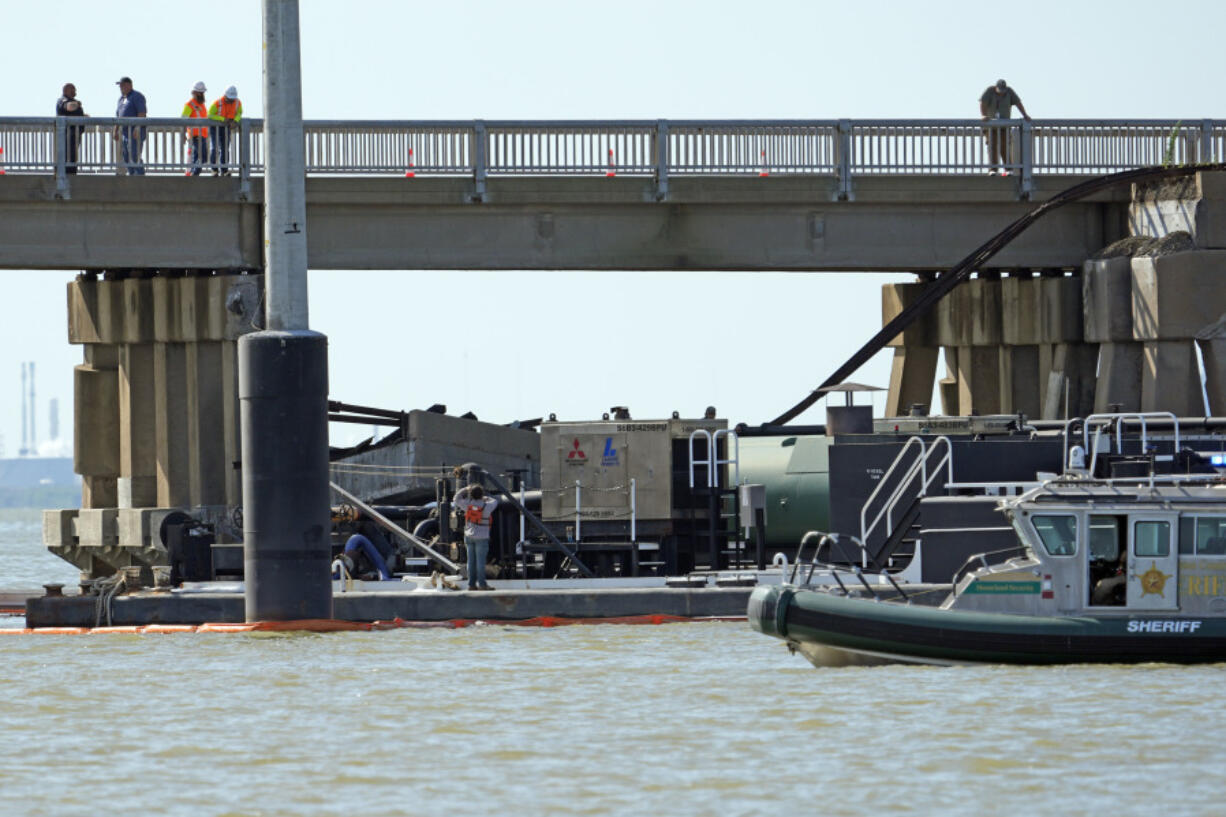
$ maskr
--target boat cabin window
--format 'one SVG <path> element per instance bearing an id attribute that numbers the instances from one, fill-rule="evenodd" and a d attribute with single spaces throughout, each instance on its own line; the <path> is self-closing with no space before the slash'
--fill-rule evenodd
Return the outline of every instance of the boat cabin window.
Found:
<path id="1" fill-rule="evenodd" d="M 1198 517 L 1183 517 L 1180 521 L 1180 554 L 1215 555 L 1226 555 L 1226 517 L 1196 516 Z"/>
<path id="2" fill-rule="evenodd" d="M 1170 545 L 1170 523 L 1165 521 L 1137 521 L 1134 528 L 1134 552 L 1137 557 L 1165 557 L 1169 555 Z"/>
<path id="3" fill-rule="evenodd" d="M 1113 563 L 1118 560 L 1120 553 L 1121 518 L 1113 516 L 1091 515 L 1089 522 L 1089 538 L 1088 545 L 1090 558 Z"/>
<path id="4" fill-rule="evenodd" d="M 1090 515 L 1088 527 L 1089 537 L 1087 547 L 1088 560 L 1087 573 L 1090 604 L 1096 606 L 1125 606 L 1127 599 L 1127 576 L 1126 572 L 1127 550 L 1123 543 L 1127 522 L 1127 516 L 1103 515 Z"/>
<path id="5" fill-rule="evenodd" d="M 1055 556 L 1067 556 L 1076 554 L 1076 517 L 1072 515 L 1036 515 L 1031 518 L 1034 527 L 1048 554 Z"/>

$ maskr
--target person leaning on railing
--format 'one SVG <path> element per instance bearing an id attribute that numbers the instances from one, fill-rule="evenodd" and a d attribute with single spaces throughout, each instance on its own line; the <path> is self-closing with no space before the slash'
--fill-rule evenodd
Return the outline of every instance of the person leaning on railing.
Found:
<path id="1" fill-rule="evenodd" d="M 186 175 L 195 176 L 200 175 L 204 163 L 207 159 L 208 149 L 208 129 L 204 127 L 192 127 L 187 129 L 187 140 L 190 146 L 190 168 Z M 191 92 L 191 96 L 185 105 L 181 114 L 182 118 L 191 118 L 208 119 L 208 110 L 204 103 L 204 95 L 207 89 L 203 82 L 195 82 Z"/>
<path id="2" fill-rule="evenodd" d="M 125 126 L 121 128 L 117 126 L 114 130 L 114 138 L 121 141 L 121 153 L 123 165 L 128 175 L 145 175 L 145 169 L 141 161 L 141 155 L 148 128 L 143 127 Z M 120 86 L 121 96 L 117 104 L 116 117 L 121 118 L 128 117 L 143 118 L 147 117 L 147 104 L 144 95 L 138 91 L 134 90 L 131 78 L 124 76 L 116 84 Z"/>
<path id="3" fill-rule="evenodd" d="M 233 131 L 242 118 L 242 104 L 238 97 L 236 87 L 232 85 L 225 90 L 224 95 L 213 102 L 208 111 L 208 119 L 218 122 L 224 123 L 226 127 L 216 126 L 210 127 L 212 144 L 210 162 L 213 168 L 213 175 L 231 175 L 228 167 L 229 157 L 229 146 Z"/>
<path id="4" fill-rule="evenodd" d="M 62 95 L 56 103 L 55 113 L 56 117 L 82 117 L 87 116 L 81 103 L 76 98 L 76 89 L 74 84 L 66 83 L 62 89 Z M 78 126 L 70 126 L 66 130 L 65 161 L 66 159 L 66 174 L 76 174 L 80 145 L 85 128 Z"/>
<path id="5" fill-rule="evenodd" d="M 1032 119 L 1025 109 L 1019 96 L 1003 79 L 999 79 L 993 86 L 988 86 L 979 99 L 980 113 L 983 120 L 998 119 L 1010 119 L 1013 105 L 1018 108 L 1026 121 Z M 995 175 L 999 164 L 1001 176 L 1009 176 L 1008 163 L 1009 155 L 1008 128 L 985 128 L 984 133 L 988 148 L 990 165 L 989 174 Z"/>

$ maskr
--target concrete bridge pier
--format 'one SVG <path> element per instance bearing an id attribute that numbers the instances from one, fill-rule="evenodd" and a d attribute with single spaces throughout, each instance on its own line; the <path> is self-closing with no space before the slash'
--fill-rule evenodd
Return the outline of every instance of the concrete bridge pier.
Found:
<path id="1" fill-rule="evenodd" d="M 887 414 L 905 414 L 912 404 L 930 404 L 939 351 L 944 353 L 946 373 L 938 385 L 942 413 L 949 415 L 1023 413 L 1032 418 L 1064 416 L 1066 398 L 1069 412 L 1084 413 L 1092 403 L 1097 345 L 1085 343 L 1081 332 L 1080 279 L 1061 270 L 1045 270 L 1036 275 L 1031 270 L 987 271 L 959 286 L 932 311 L 892 342 L 895 354 L 886 409 Z M 883 287 L 883 322 L 888 321 L 920 294 L 927 283 L 890 284 Z"/>
<path id="2" fill-rule="evenodd" d="M 1207 334 L 1204 344 L 1211 352 L 1205 358 L 1205 375 L 1215 388 L 1208 395 L 1210 399 L 1209 414 L 1226 414 L 1226 406 L 1218 387 L 1224 374 L 1220 355 L 1214 354 L 1212 337 L 1226 316 L 1226 249 L 1198 248 L 1172 254 L 1131 258 L 1133 336 L 1143 345 L 1140 399 L 1142 410 L 1169 410 L 1186 417 L 1207 413 L 1197 350 L 1198 335 Z"/>
<path id="3" fill-rule="evenodd" d="M 1226 179 L 1222 173 L 1203 173 L 1180 181 L 1134 187 L 1128 216 L 1131 236 L 1109 245 L 1076 269 L 1016 270 L 1004 277 L 989 269 L 951 292 L 934 310 L 893 341 L 895 354 L 886 412 L 903 415 L 912 403 L 929 403 L 937 350 L 943 348 L 947 374 L 939 383 L 943 414 L 1023 413 L 1031 418 L 1059 419 L 1118 409 L 1129 411 L 1169 411 L 1181 416 L 1226 415 Z M 921 293 L 925 283 L 886 285 L 883 289 L 883 321 L 890 320 Z"/>
<path id="4" fill-rule="evenodd" d="M 84 477 L 81 511 L 46 511 L 44 518 L 44 543 L 54 552 L 77 565 L 86 579 L 104 576 L 123 566 L 167 564 L 159 535 L 161 520 L 176 509 L 215 524 L 221 541 L 233 541 L 228 527 L 232 509 L 242 503 L 236 464 L 239 458 L 237 338 L 257 327 L 263 276 L 192 271 L 139 270 L 84 274 L 68 285 L 69 341 L 84 346 L 84 363 L 75 369 L 75 469 Z"/>
<path id="5" fill-rule="evenodd" d="M 1100 318 L 1094 323 L 1106 325 L 1113 346 L 1100 362 L 1100 391 L 1106 394 L 1097 404 L 1115 403 L 1146 411 L 1171 411 L 1182 416 L 1226 415 L 1226 174 L 1200 173 L 1187 179 L 1134 186 L 1128 213 L 1130 238 L 1112 245 L 1103 254 L 1112 257 L 1094 262 L 1094 276 L 1087 281 L 1086 314 L 1109 315 L 1109 323 Z"/>

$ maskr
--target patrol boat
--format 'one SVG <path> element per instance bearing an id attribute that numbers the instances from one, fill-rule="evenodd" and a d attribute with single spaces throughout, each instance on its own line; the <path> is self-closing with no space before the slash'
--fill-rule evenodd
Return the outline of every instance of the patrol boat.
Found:
<path id="1" fill-rule="evenodd" d="M 1146 436 L 1145 415 L 1101 415 L 1084 421 L 1084 444 L 1070 447 L 1064 474 L 1052 474 L 1024 493 L 1002 499 L 996 507 L 1014 529 L 1021 554 L 994 565 L 986 553 L 973 557 L 956 574 L 938 607 L 921 604 L 900 585 L 889 600 L 875 587 L 845 579 L 820 587 L 812 584 L 810 576 L 848 574 L 848 569 L 815 561 L 794 566 L 787 583 L 754 589 L 747 614 L 755 630 L 782 639 L 818 666 L 904 662 L 939 664 L 996 663 L 1033 664 L 1166 662 L 1189 663 L 1226 661 L 1226 455 L 1199 453 L 1181 444 L 1177 419 L 1171 441 Z M 1127 418 L 1141 421 L 1140 451 L 1124 454 L 1120 428 Z"/>

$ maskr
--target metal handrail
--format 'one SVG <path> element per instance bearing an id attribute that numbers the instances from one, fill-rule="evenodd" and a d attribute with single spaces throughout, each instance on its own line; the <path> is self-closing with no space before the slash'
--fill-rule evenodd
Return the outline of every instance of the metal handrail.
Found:
<path id="1" fill-rule="evenodd" d="M 799 544 L 789 583 L 793 585 L 802 565 L 802 558 L 806 544 L 816 538 L 817 544 L 808 563 L 809 570 L 804 579 L 802 587 L 808 587 L 818 567 L 825 569 L 844 593 L 849 593 L 839 574 L 841 570 L 846 571 L 856 578 L 877 601 L 881 600 L 876 590 L 866 581 L 864 569 L 855 563 L 855 558 L 849 558 L 843 546 L 844 537 L 860 550 L 861 560 L 872 559 L 863 542 L 851 536 L 845 537 L 838 535 L 814 530 L 806 533 Z M 851 568 L 846 568 L 826 562 L 818 563 L 818 557 L 824 544 L 829 544 L 832 548 L 837 547 Z M 883 566 L 875 575 L 884 577 L 904 601 L 910 602 L 909 596 Z M 783 557 L 783 571 L 786 572 L 786 557 Z M 776 564 L 783 554 L 776 554 Z"/>
<path id="2" fill-rule="evenodd" d="M 1181 120 L 1134 119 L 1000 120 L 957 119 L 795 120 L 309 120 L 303 123 L 308 175 L 447 175 L 472 177 L 480 201 L 488 176 L 590 175 L 654 177 L 658 200 L 667 197 L 669 175 L 805 175 L 835 178 L 837 198 L 853 199 L 852 182 L 859 175 L 980 174 L 991 166 L 986 137 L 991 131 L 1005 131 L 1008 151 L 1004 168 L 1018 175 L 1017 194 L 1031 194 L 1034 174 L 1050 173 L 1094 174 L 1153 165 L 1206 163 L 1226 160 L 1226 120 L 1188 118 Z M 117 127 L 141 126 L 161 135 L 192 127 L 217 127 L 198 120 L 175 118 L 120 119 L 101 117 L 0 117 L 0 169 L 13 173 L 54 172 L 66 190 L 67 134 L 83 128 L 84 161 L 77 161 L 77 172 L 108 172 L 123 163 L 96 135 Z M 243 119 L 236 130 L 236 144 L 226 165 L 241 169 L 244 180 L 264 169 L 263 120 Z M 191 167 L 184 147 L 161 137 L 157 161 L 145 162 L 146 169 L 165 175 Z"/>
<path id="3" fill-rule="evenodd" d="M 945 486 L 953 483 L 952 443 L 947 436 L 941 435 L 934 439 L 927 447 L 921 437 L 915 436 L 909 438 L 861 510 L 861 542 L 868 543 L 869 537 L 884 517 L 886 525 L 886 537 L 893 535 L 893 512 L 903 497 L 909 495 L 906 489 L 912 484 L 918 472 L 920 476 L 919 488 L 912 500 L 927 496 L 934 480 L 939 478 L 944 468 L 946 476 Z M 872 522 L 866 528 L 865 521 L 867 511 L 879 492 L 884 489 L 890 476 L 903 461 L 913 442 L 919 442 L 920 454 L 897 483 L 892 494 Z M 945 452 L 929 473 L 929 461 L 940 449 L 941 442 L 945 444 Z"/>
<path id="4" fill-rule="evenodd" d="M 926 496 L 933 480 L 939 477 L 942 468 L 946 468 L 946 484 L 953 484 L 953 455 L 952 442 L 947 435 L 941 435 L 934 440 L 929 450 L 929 457 L 937 451 L 940 444 L 944 442 L 946 452 L 943 458 L 932 468 L 932 477 L 926 477 L 921 495 Z"/>
<path id="5" fill-rule="evenodd" d="M 1083 444 L 1088 451 L 1090 444 L 1089 434 L 1091 426 L 1095 427 L 1094 445 L 1089 470 L 1091 474 L 1095 474 L 1098 454 L 1098 443 L 1103 427 L 1115 422 L 1116 449 L 1117 453 L 1123 454 L 1123 425 L 1126 420 L 1139 420 L 1141 425 L 1141 452 L 1146 452 L 1148 445 L 1147 419 L 1168 419 L 1172 421 L 1174 434 L 1174 447 L 1176 454 L 1181 450 L 1179 423 L 1177 416 L 1173 412 L 1155 411 L 1153 412 L 1126 412 L 1093 414 L 1087 417 L 1083 424 Z"/>
<path id="6" fill-rule="evenodd" d="M 734 472 L 731 484 L 735 486 L 740 485 L 739 470 L 739 437 L 734 429 L 717 429 L 711 437 L 712 454 L 714 458 L 712 464 L 715 469 L 727 465 L 732 465 Z M 726 458 L 718 458 L 718 445 L 721 435 L 732 444 L 731 456 Z M 715 484 L 710 487 L 718 487 L 718 478 L 716 478 Z"/>
<path id="7" fill-rule="evenodd" d="M 880 492 L 885 489 L 891 476 L 903 461 L 905 454 L 917 443 L 921 454 L 908 467 L 907 472 L 898 483 L 891 498 L 896 495 L 901 486 L 908 484 L 914 477 L 914 472 L 924 467 L 926 460 L 926 444 L 920 436 L 911 436 L 907 441 L 862 507 L 861 512 L 861 541 L 868 541 L 869 537 L 875 530 L 882 517 L 892 506 L 892 502 L 888 500 L 870 524 L 866 524 L 867 513 Z"/>
<path id="8" fill-rule="evenodd" d="M 692 491 L 695 487 L 694 474 L 696 466 L 707 466 L 707 474 L 708 488 L 713 488 L 715 484 L 713 461 L 715 457 L 712 435 L 708 430 L 699 428 L 692 431 L 688 439 L 688 475 L 689 487 Z M 695 460 L 694 441 L 699 435 L 703 436 L 707 443 L 707 458 Z"/>

